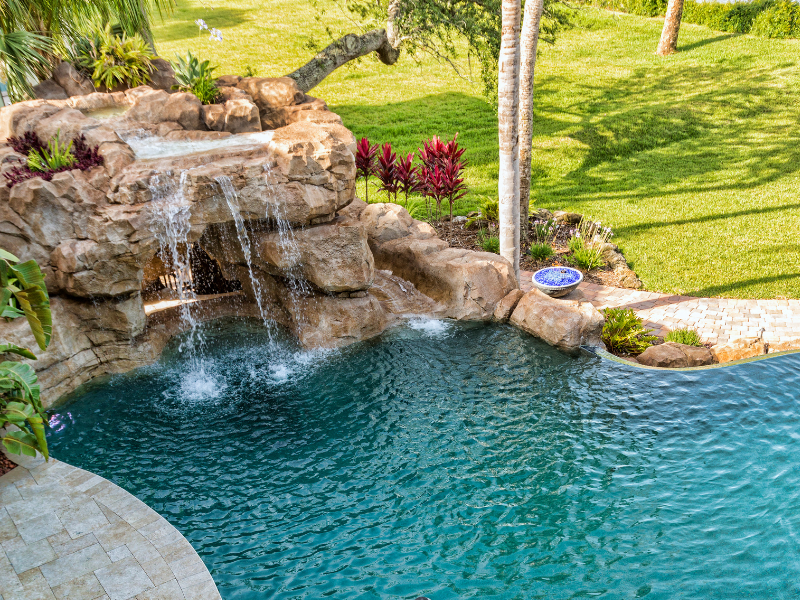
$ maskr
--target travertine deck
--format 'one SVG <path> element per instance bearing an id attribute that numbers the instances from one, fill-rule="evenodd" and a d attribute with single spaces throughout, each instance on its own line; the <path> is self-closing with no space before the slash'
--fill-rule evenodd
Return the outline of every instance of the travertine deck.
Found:
<path id="1" fill-rule="evenodd" d="M 623 307 L 633 309 L 657 335 L 663 336 L 670 330 L 685 328 L 695 329 L 704 341 L 713 344 L 722 343 L 739 338 L 763 336 L 764 341 L 773 344 L 800 339 L 800 300 L 749 300 L 679 296 L 605 286 L 583 282 L 579 287 L 589 301 L 599 309 L 610 307 Z M 532 273 L 524 270 L 521 275 L 521 287 L 526 291 L 532 288 Z"/>
<path id="2" fill-rule="evenodd" d="M 129 493 L 101 477 L 53 459 L 48 464 L 40 459 L 26 462 L 0 478 L 0 600 L 219 600 L 220 596 L 208 570 L 187 540 L 161 516 Z"/>

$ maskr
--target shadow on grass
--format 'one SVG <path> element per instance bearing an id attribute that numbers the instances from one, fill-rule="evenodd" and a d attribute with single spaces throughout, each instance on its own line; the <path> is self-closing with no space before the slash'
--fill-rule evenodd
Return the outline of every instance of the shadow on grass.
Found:
<path id="1" fill-rule="evenodd" d="M 166 20 L 163 25 L 158 23 L 154 28 L 155 39 L 159 42 L 172 42 L 209 35 L 206 31 L 200 32 L 198 27 L 195 23 L 195 12 L 178 10 Z M 209 27 L 224 28 L 234 27 L 246 21 L 249 11 L 242 9 L 219 7 L 210 12 L 206 18 Z"/>
<path id="2" fill-rule="evenodd" d="M 752 286 L 768 284 L 781 281 L 800 280 L 800 273 L 788 273 L 779 275 L 749 279 L 740 281 L 713 286 L 709 286 L 701 289 L 690 291 L 688 295 L 700 297 L 712 297 L 727 293 L 728 294 L 742 290 Z"/>
<path id="3" fill-rule="evenodd" d="M 703 39 L 689 44 L 678 46 L 678 52 L 688 51 L 708 45 L 714 43 L 726 40 L 731 38 L 740 36 L 741 34 L 730 33 L 728 34 L 720 35 L 715 37 Z"/>
<path id="4" fill-rule="evenodd" d="M 573 203 L 597 199 L 598 190 L 606 200 L 666 198 L 672 195 L 756 188 L 800 170 L 800 132 L 779 121 L 791 119 L 793 96 L 771 84 L 775 77 L 768 68 L 748 69 L 725 63 L 701 67 L 673 65 L 656 73 L 652 68 L 640 68 L 631 75 L 600 86 L 581 83 L 575 96 L 580 99 L 565 107 L 562 90 L 576 85 L 565 77 L 548 77 L 537 86 L 537 111 L 534 124 L 535 135 L 553 139 L 566 136 L 583 144 L 587 149 L 579 166 L 562 177 L 549 177 L 536 183 L 537 193 L 569 198 Z M 720 183 L 717 173 L 734 167 L 739 171 L 735 178 Z M 542 165 L 542 156 L 533 158 Z M 775 115 L 768 122 L 764 115 Z"/>
<path id="5" fill-rule="evenodd" d="M 751 209 L 706 215 L 694 218 L 679 219 L 670 221 L 662 221 L 647 223 L 639 223 L 635 225 L 616 227 L 615 232 L 619 234 L 627 234 L 666 227 L 670 227 L 690 224 L 703 223 L 755 214 L 762 214 L 772 212 L 778 212 L 786 210 L 800 209 L 800 203 L 794 203 L 775 206 L 757 207 Z"/>

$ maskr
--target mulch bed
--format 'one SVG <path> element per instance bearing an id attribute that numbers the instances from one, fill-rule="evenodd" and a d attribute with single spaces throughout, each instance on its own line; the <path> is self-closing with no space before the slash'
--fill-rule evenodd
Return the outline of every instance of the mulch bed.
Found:
<path id="1" fill-rule="evenodd" d="M 532 271 L 551 266 L 574 266 L 566 261 L 566 255 L 570 253 L 567 244 L 574 229 L 572 225 L 561 225 L 558 229 L 553 245 L 555 254 L 543 261 L 534 260 L 528 254 L 530 239 L 523 245 L 520 263 L 521 270 Z M 442 220 L 431 223 L 440 238 L 448 242 L 451 247 L 468 249 L 478 251 L 484 251 L 478 242 L 478 234 L 480 230 L 480 225 L 468 230 L 463 228 L 463 224 Z M 593 283 L 616 287 L 623 287 L 616 274 L 611 268 L 605 266 L 590 272 L 583 271 L 585 281 Z M 484 221 L 483 229 L 489 229 Z M 493 231 L 493 235 L 497 235 L 497 231 Z"/>
<path id="2" fill-rule="evenodd" d="M 15 468 L 17 465 L 9 459 L 4 455 L 0 453 L 0 476 L 1 476 Z"/>

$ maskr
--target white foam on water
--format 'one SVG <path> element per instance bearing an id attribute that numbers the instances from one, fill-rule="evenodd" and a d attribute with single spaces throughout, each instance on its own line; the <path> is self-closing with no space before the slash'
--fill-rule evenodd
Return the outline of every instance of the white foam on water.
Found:
<path id="1" fill-rule="evenodd" d="M 420 332 L 427 336 L 434 337 L 438 337 L 447 333 L 451 328 L 451 324 L 447 321 L 422 317 L 416 317 L 408 320 L 407 322 L 407 326 L 412 329 Z"/>
<path id="2" fill-rule="evenodd" d="M 206 366 L 202 366 L 198 369 L 183 373 L 180 380 L 180 395 L 182 400 L 190 401 L 194 403 L 217 399 L 222 395 L 227 386 L 225 380 L 214 373 L 206 370 Z"/>
<path id="3" fill-rule="evenodd" d="M 206 151 L 251 144 L 266 144 L 272 139 L 274 132 L 271 130 L 261 132 L 242 134 L 235 134 L 224 138 L 201 140 L 171 140 L 147 134 L 138 133 L 132 136 L 125 136 L 124 140 L 133 150 L 138 159 L 152 159 L 187 155 Z"/>

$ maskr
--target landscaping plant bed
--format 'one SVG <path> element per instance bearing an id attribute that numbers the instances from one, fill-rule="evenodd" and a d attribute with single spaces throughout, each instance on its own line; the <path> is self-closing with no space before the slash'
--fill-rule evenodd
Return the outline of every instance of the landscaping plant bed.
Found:
<path id="1" fill-rule="evenodd" d="M 543 260 L 535 260 L 528 253 L 531 241 L 530 237 L 523 247 L 520 260 L 520 269 L 527 271 L 536 271 L 543 268 L 555 266 L 568 266 L 579 269 L 583 273 L 585 281 L 592 283 L 615 287 L 626 287 L 620 280 L 619 274 L 609 265 L 588 271 L 569 263 L 566 258 L 570 253 L 567 244 L 576 226 L 568 225 L 559 225 L 552 246 L 555 254 Z M 477 251 L 485 251 L 479 241 L 479 235 L 482 230 L 497 235 L 497 229 L 492 226 L 488 226 L 486 221 L 475 223 L 471 229 L 466 229 L 463 223 L 439 220 L 430 222 L 440 238 L 448 242 L 451 247 L 460 248 Z"/>

